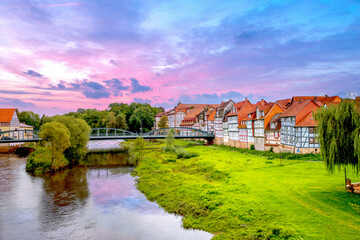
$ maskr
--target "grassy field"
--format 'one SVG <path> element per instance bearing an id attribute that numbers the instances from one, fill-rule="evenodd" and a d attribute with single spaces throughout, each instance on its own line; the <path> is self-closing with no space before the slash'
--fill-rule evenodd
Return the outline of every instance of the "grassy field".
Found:
<path id="1" fill-rule="evenodd" d="M 344 174 L 339 172 L 331 175 L 326 171 L 323 163 L 318 161 L 276 159 L 238 151 L 234 149 L 215 146 L 191 146 L 186 150 L 198 153 L 198 157 L 187 159 L 177 159 L 175 153 L 165 153 L 160 148 L 163 144 L 151 143 L 144 159 L 134 171 L 139 177 L 138 187 L 150 200 L 155 201 L 166 210 L 183 216 L 183 227 L 201 229 L 215 234 L 214 239 L 322 239 L 360 239 L 360 196 L 346 192 L 344 188 Z M 359 177 L 354 174 L 349 176 L 354 181 L 360 181 Z M 189 145 L 184 141 L 176 141 L 180 145 Z"/>

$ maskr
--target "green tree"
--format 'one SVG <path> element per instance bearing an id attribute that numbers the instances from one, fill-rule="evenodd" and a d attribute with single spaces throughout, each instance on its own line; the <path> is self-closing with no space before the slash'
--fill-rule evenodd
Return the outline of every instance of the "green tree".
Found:
<path id="1" fill-rule="evenodd" d="M 117 128 L 127 130 L 128 128 L 127 124 L 126 123 L 125 117 L 121 112 L 115 116 L 115 112 L 109 112 L 105 119 L 103 119 L 104 122 L 106 127 L 109 128 Z"/>
<path id="2" fill-rule="evenodd" d="M 137 138 L 131 145 L 128 152 L 129 154 L 129 159 L 130 163 L 135 164 L 136 164 L 140 161 L 143 160 L 144 156 L 145 144 L 145 140 L 142 138 Z"/>
<path id="3" fill-rule="evenodd" d="M 23 111 L 18 113 L 19 121 L 22 122 L 23 122 L 28 125 L 33 126 L 35 130 L 38 130 L 39 128 L 40 121 L 40 117 L 39 115 L 34 113 L 31 111 Z"/>
<path id="4" fill-rule="evenodd" d="M 166 151 L 170 151 L 174 150 L 175 144 L 175 139 L 174 134 L 172 128 L 168 133 L 165 139 L 166 148 L 165 146 Z"/>
<path id="5" fill-rule="evenodd" d="M 40 136 L 42 139 L 46 141 L 51 151 L 51 156 L 52 156 L 50 168 L 52 169 L 54 164 L 54 162 L 59 161 L 63 158 L 63 153 L 70 145 L 70 131 L 62 124 L 58 122 L 49 122 L 51 123 L 46 123 L 41 127 Z"/>
<path id="6" fill-rule="evenodd" d="M 348 166 L 353 167 L 358 173 L 360 153 L 359 150 L 360 116 L 359 111 L 359 106 L 356 105 L 354 101 L 349 101 L 345 100 L 338 105 L 332 105 L 327 108 L 323 107 L 316 112 L 315 119 L 318 123 L 318 131 L 320 143 L 321 154 L 322 158 L 325 163 L 327 168 L 330 172 L 334 171 L 336 167 L 340 170 L 344 169 L 345 175 L 345 185 L 346 183 L 346 170 Z"/>
<path id="7" fill-rule="evenodd" d="M 109 112 L 107 116 L 102 120 L 106 127 L 109 128 L 117 128 L 117 123 L 115 115 L 115 112 Z"/>
<path id="8" fill-rule="evenodd" d="M 89 140 L 89 136 L 91 129 L 89 125 L 82 119 L 68 116 L 55 116 L 52 120 L 62 124 L 69 130 L 70 134 L 70 145 L 64 152 L 67 159 L 72 161 L 73 165 L 77 161 L 81 159 L 86 155 L 87 151 L 87 144 Z"/>
<path id="9" fill-rule="evenodd" d="M 146 132 L 150 130 L 148 129 L 151 129 L 153 125 L 155 120 L 153 112 L 147 107 L 140 107 L 135 110 L 131 116 L 129 122 L 131 132 L 132 131 L 139 131 L 142 123 L 143 131 Z"/>
<path id="10" fill-rule="evenodd" d="M 168 117 L 166 116 L 162 116 L 159 121 L 158 124 L 158 128 L 166 128 L 170 127 L 168 125 Z"/>
<path id="11" fill-rule="evenodd" d="M 124 114 L 120 113 L 116 116 L 116 120 L 118 124 L 118 126 L 117 124 L 118 128 L 126 130 L 128 129 L 128 124 L 127 126 L 126 120 Z"/>

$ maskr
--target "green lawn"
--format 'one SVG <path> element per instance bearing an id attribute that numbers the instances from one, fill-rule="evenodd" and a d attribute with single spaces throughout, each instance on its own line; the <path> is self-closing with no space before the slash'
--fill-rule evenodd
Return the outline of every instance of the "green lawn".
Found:
<path id="1" fill-rule="evenodd" d="M 199 157 L 188 159 L 176 159 L 175 154 L 164 152 L 153 144 L 146 154 L 145 160 L 140 163 L 134 172 L 140 177 L 138 187 L 150 200 L 155 201 L 167 210 L 184 216 L 183 223 L 184 228 L 201 229 L 215 234 L 215 239 L 254 239 L 259 238 L 288 239 L 360 239 L 360 196 L 346 192 L 344 188 L 344 174 L 338 172 L 333 175 L 328 174 L 323 163 L 317 161 L 269 159 L 265 157 L 237 151 L 233 149 L 214 146 L 197 146 L 187 147 L 188 151 L 197 152 Z M 354 174 L 349 176 L 354 181 L 360 181 L 359 177 Z M 180 145 L 186 145 L 185 141 L 176 141 Z"/>

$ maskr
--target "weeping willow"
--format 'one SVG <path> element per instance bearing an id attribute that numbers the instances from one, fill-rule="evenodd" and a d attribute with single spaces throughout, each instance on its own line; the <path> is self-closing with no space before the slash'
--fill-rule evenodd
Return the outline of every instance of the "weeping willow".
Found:
<path id="1" fill-rule="evenodd" d="M 346 171 L 347 167 L 350 167 L 357 172 L 359 172 L 360 148 L 360 119 L 359 106 L 354 101 L 346 100 L 337 105 L 332 105 L 326 108 L 323 107 L 316 112 L 315 119 L 318 124 L 318 132 L 319 136 L 321 153 L 323 161 L 324 161 L 329 172 L 333 173 L 335 169 L 344 170 L 346 180 Z"/>

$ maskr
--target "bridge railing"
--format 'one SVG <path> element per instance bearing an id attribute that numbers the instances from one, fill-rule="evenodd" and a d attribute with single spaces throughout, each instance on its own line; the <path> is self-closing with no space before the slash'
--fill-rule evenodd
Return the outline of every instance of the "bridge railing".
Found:
<path id="1" fill-rule="evenodd" d="M 174 136 L 177 137 L 215 137 L 213 134 L 199 129 L 184 127 L 168 127 L 170 128 L 166 128 L 154 130 L 143 135 L 152 136 L 165 136 L 171 131 L 173 131 Z"/>
<path id="2" fill-rule="evenodd" d="M 39 131 L 33 130 L 12 130 L 8 131 L 4 131 L 0 132 L 0 141 L 5 141 L 22 140 L 28 140 L 39 139 Z"/>
<path id="3" fill-rule="evenodd" d="M 95 128 L 94 130 L 93 128 L 90 134 L 90 137 L 113 137 L 130 136 L 136 136 L 136 134 L 132 132 L 125 130 L 121 129 L 109 128 Z"/>

